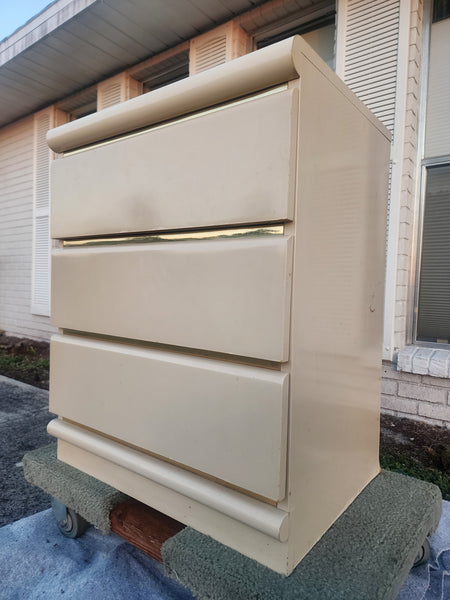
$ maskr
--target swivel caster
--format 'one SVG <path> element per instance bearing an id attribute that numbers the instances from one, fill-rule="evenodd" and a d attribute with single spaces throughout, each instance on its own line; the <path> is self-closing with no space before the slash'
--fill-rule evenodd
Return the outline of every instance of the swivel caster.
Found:
<path id="1" fill-rule="evenodd" d="M 72 538 L 76 538 L 84 534 L 90 525 L 86 520 L 73 510 L 69 508 L 57 499 L 52 498 L 51 503 L 53 513 L 59 530 L 65 537 Z"/>
<path id="2" fill-rule="evenodd" d="M 416 557 L 414 562 L 413 567 L 417 567 L 426 563 L 427 563 L 430 557 L 430 544 L 428 538 L 425 538 L 425 539 Z"/>

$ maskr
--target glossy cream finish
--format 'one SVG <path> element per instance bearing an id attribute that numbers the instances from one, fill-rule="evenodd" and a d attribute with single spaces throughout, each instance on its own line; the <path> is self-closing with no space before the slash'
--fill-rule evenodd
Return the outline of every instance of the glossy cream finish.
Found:
<path id="1" fill-rule="evenodd" d="M 230 62 L 226 69 L 211 70 L 196 90 L 204 89 L 206 99 L 229 93 L 217 83 L 222 75 L 232 93 L 251 93 L 256 80 L 262 81 L 267 56 L 277 57 L 278 64 L 289 65 L 289 89 L 299 91 L 298 119 L 291 119 L 290 140 L 297 139 L 293 221 L 285 220 L 283 235 L 266 238 L 165 242 L 140 246 L 64 248 L 54 252 L 55 323 L 68 329 L 80 329 L 92 336 L 99 327 L 105 334 L 182 345 L 194 354 L 199 350 L 228 352 L 230 361 L 237 360 L 237 355 L 278 361 L 281 373 L 289 375 L 286 492 L 276 508 L 290 515 L 286 541 L 282 542 L 237 519 L 170 486 L 155 482 L 150 470 L 134 471 L 126 466 L 120 450 L 88 443 L 75 427 L 74 438 L 59 441 L 59 457 L 284 574 L 288 574 L 379 470 L 378 453 L 381 344 L 383 301 L 386 207 L 390 145 L 389 133 L 300 38 L 274 45 L 270 53 L 261 52 Z M 111 136 L 124 129 L 127 107 L 123 104 L 119 111 L 66 129 L 58 139 L 69 148 L 78 139 L 91 140 L 107 132 L 106 123 L 112 124 Z M 57 405 L 81 419 L 64 379 L 65 360 L 59 377 Z M 260 406 L 251 394 L 244 394 L 240 401 L 262 410 L 255 423 L 270 430 L 263 399 Z M 146 105 L 153 119 L 161 96 L 151 94 L 139 106 Z M 130 129 L 144 115 L 130 102 Z M 212 418 L 200 409 L 196 415 L 207 431 Z M 253 426 L 248 426 L 242 437 L 261 439 Z M 241 76 L 253 65 L 257 74 L 249 76 L 247 89 Z M 187 107 L 179 97 L 171 104 L 181 112 Z M 187 455 L 193 451 L 191 438 L 183 436 Z M 105 414 L 105 427 L 114 421 L 114 415 Z M 177 94 L 178 87 L 168 87 L 163 94 Z M 251 372 L 265 372 L 262 361 Z M 227 410 L 217 409 L 228 423 Z M 194 94 L 195 77 L 187 88 Z M 134 364 L 132 347 L 127 363 Z M 235 473 L 240 473 L 239 466 L 233 459 Z M 79 369 L 89 373 L 88 365 Z"/>
<path id="2" fill-rule="evenodd" d="M 278 361 L 286 360 L 288 355 L 292 244 L 289 238 L 281 236 L 272 238 L 249 238 L 242 240 L 195 241 L 187 242 L 57 250 L 52 254 L 52 323 L 58 327 L 122 337 Z"/>
<path id="3" fill-rule="evenodd" d="M 248 510 L 240 512 L 239 518 L 233 505 L 233 517 L 213 507 L 203 498 L 201 502 L 125 467 L 113 462 L 63 439 L 58 439 L 58 459 L 110 484 L 117 489 L 126 490 L 134 498 L 148 505 L 150 497 L 152 507 L 218 540 L 280 573 L 285 573 L 288 560 L 288 542 L 280 542 L 272 536 L 262 532 L 254 526 L 254 500 L 243 495 L 239 499 L 239 504 L 244 508 L 244 502 Z M 220 486 L 216 499 L 227 501 L 230 497 L 226 488 Z M 265 504 L 257 509 L 264 520 L 260 525 L 264 525 L 266 515 L 264 511 L 269 505 Z M 289 518 L 281 521 L 280 534 L 284 533 L 284 528 L 289 525 Z M 253 517 L 252 526 L 244 522 L 244 513 Z M 195 477 L 192 477 L 192 493 L 198 493 Z M 221 508 L 230 509 L 221 503 Z"/>
<path id="4" fill-rule="evenodd" d="M 235 224 L 282 221 L 292 219 L 293 215 L 297 105 L 297 90 L 281 91 L 215 112 L 98 147 L 54 161 L 51 180 L 52 196 L 58 198 L 58 202 L 52 204 L 51 226 L 53 238 L 66 238 L 131 232 L 194 228 Z"/>
<path id="5" fill-rule="evenodd" d="M 294 277 L 292 302 L 290 371 L 291 378 L 288 486 L 290 497 L 280 505 L 291 512 L 289 570 L 294 566 L 379 471 L 379 414 L 381 387 L 382 320 L 383 316 L 385 243 L 390 147 L 388 132 L 380 133 L 363 114 L 355 109 L 344 94 L 304 57 L 302 69 L 299 129 L 297 208 L 295 228 Z"/>
<path id="6" fill-rule="evenodd" d="M 329 68 L 300 36 L 293 37 L 241 57 L 154 91 L 150 94 L 146 94 L 51 130 L 47 137 L 50 148 L 57 153 L 65 152 L 157 124 L 161 123 L 233 100 L 254 94 L 299 78 L 301 74 L 301 57 L 306 56 L 312 61 L 317 69 L 327 75 L 333 73 Z M 356 96 L 347 94 L 348 89 L 342 81 L 333 74 L 333 85 L 342 91 L 355 108 L 364 114 L 380 132 L 386 131 L 383 126 Z"/>
<path id="7" fill-rule="evenodd" d="M 68 336 L 55 336 L 51 343 L 51 359 L 52 365 L 50 410 L 66 418 L 230 483 L 273 500 L 282 499 L 285 493 L 288 374 L 269 370 L 171 353 L 150 350 Z"/>
<path id="8" fill-rule="evenodd" d="M 286 541 L 288 530 L 288 514 L 268 504 L 264 503 L 191 472 L 148 455 L 91 431 L 59 419 L 55 419 L 48 424 L 48 432 L 60 439 L 78 446 L 115 464 L 154 481 L 212 508 L 228 516 L 247 524 L 261 532 L 280 541 Z"/>

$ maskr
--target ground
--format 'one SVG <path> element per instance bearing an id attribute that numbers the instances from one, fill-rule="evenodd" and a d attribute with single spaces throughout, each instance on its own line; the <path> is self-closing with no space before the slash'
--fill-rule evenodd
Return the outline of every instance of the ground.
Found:
<path id="1" fill-rule="evenodd" d="M 46 433 L 46 427 L 48 423 L 54 416 L 48 412 L 48 395 L 46 391 L 5 379 L 1 379 L 0 384 L 0 438 L 1 442 L 0 463 L 0 527 L 50 507 L 50 497 L 39 488 L 30 485 L 24 478 L 22 459 L 25 453 L 38 447 L 44 446 L 55 440 Z"/>
<path id="2" fill-rule="evenodd" d="M 440 487 L 445 499 L 450 500 L 450 429 L 435 427 L 415 421 L 383 415 L 381 419 L 380 452 L 380 460 L 382 468 L 401 472 L 434 483 Z M 0 332 L 0 374 L 48 390 L 49 378 L 49 345 L 44 342 L 8 337 Z"/>
<path id="3" fill-rule="evenodd" d="M 450 430 L 442 427 L 437 427 L 407 419 L 382 415 L 381 420 L 380 451 L 380 460 L 382 468 L 397 471 L 434 483 L 439 486 L 445 499 L 450 501 Z"/>
<path id="4" fill-rule="evenodd" d="M 48 389 L 49 383 L 49 343 L 41 342 L 7 336 L 0 332 L 0 374 L 35 386 L 44 389 Z"/>

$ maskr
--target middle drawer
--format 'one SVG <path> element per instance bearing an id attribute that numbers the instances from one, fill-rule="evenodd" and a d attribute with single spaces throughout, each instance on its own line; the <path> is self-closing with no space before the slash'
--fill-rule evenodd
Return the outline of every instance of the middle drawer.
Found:
<path id="1" fill-rule="evenodd" d="M 292 275 L 292 238 L 280 236 L 226 240 L 209 240 L 58 249 L 53 252 L 52 269 L 52 323 L 61 328 L 111 336 L 279 362 L 288 360 L 291 279 Z"/>

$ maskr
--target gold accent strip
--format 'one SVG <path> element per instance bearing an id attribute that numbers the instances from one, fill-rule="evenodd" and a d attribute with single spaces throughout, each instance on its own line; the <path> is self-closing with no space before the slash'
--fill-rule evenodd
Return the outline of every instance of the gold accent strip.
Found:
<path id="1" fill-rule="evenodd" d="M 263 236 L 284 235 L 284 225 L 272 225 L 268 226 L 245 227 L 224 229 L 195 231 L 189 231 L 174 233 L 155 233 L 143 235 L 115 236 L 111 237 L 95 238 L 72 240 L 63 240 L 63 247 L 68 248 L 73 247 L 96 246 L 126 244 L 153 243 L 194 240 L 200 240 L 223 239 Z"/>
<path id="2" fill-rule="evenodd" d="M 273 506 L 277 506 L 278 502 L 250 491 L 246 489 L 235 485 L 207 473 L 168 458 L 164 456 L 141 447 L 128 442 L 120 438 L 113 436 L 81 423 L 65 417 L 62 414 L 60 417 L 62 421 L 74 425 L 99 436 L 105 438 L 146 455 L 177 467 L 203 477 L 209 480 L 244 494 L 257 500 Z"/>
<path id="3" fill-rule="evenodd" d="M 118 337 L 104 334 L 74 330 L 63 328 L 60 331 L 65 335 L 70 335 L 93 340 L 103 341 L 153 350 L 177 353 L 196 357 L 248 365 L 280 371 L 281 369 L 281 363 L 274 361 L 218 352 L 167 344 L 135 339 Z"/>
<path id="4" fill-rule="evenodd" d="M 135 137 L 146 133 L 150 131 L 154 131 L 165 128 L 172 125 L 197 118 L 209 114 L 223 110 L 227 108 L 248 102 L 255 99 L 282 92 L 288 89 L 287 83 L 275 87 L 268 90 L 213 107 L 183 116 L 169 121 L 127 134 L 120 135 L 110 139 L 70 151 L 64 153 L 63 156 L 66 157 L 81 153 L 93 149 L 112 144 L 118 141 Z"/>

